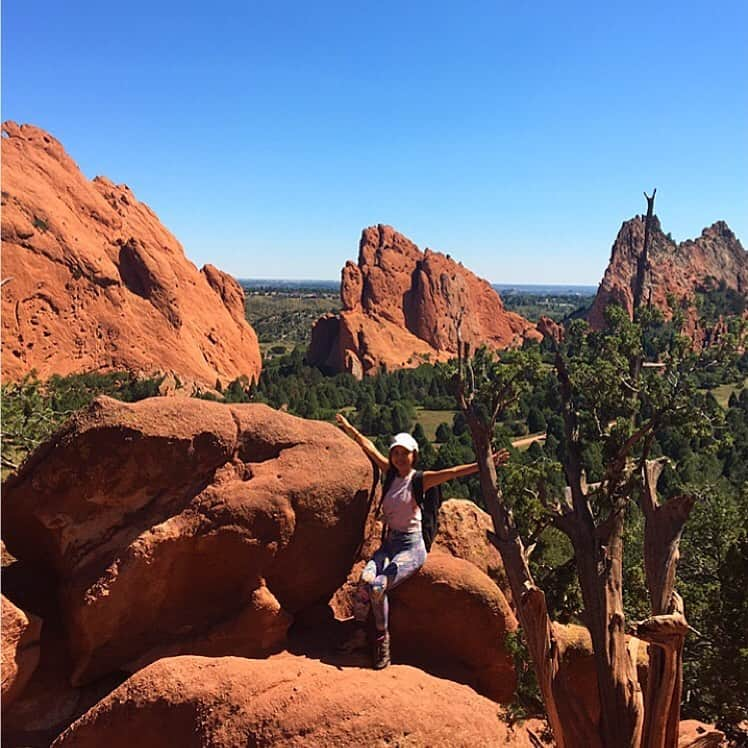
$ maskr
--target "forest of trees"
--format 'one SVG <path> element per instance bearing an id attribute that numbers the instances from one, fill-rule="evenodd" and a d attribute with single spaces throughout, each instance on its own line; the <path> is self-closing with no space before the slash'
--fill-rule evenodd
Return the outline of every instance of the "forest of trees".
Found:
<path id="1" fill-rule="evenodd" d="M 658 485 L 662 499 L 686 492 L 698 498 L 683 535 L 677 587 L 684 600 L 689 623 L 697 632 L 686 639 L 682 715 L 716 723 L 728 731 L 748 716 L 748 606 L 744 589 L 748 554 L 748 354 L 701 356 L 699 368 L 690 373 L 695 405 L 700 408 L 710 428 L 674 423 L 656 431 L 651 455 L 670 458 Z M 305 418 L 333 420 L 335 412 L 343 409 L 360 429 L 386 449 L 390 436 L 400 430 L 412 432 L 421 447 L 420 466 L 440 468 L 476 459 L 466 419 L 456 406 L 451 367 L 425 364 L 417 368 L 382 373 L 359 382 L 347 373 L 329 377 L 305 362 L 304 351 L 297 347 L 292 353 L 266 362 L 259 384 L 237 379 L 220 392 L 206 392 L 201 397 L 228 402 L 264 402 Z M 534 359 L 535 374 L 524 383 L 512 408 L 501 414 L 493 432 L 493 446 L 509 447 L 513 458 L 498 478 L 524 536 L 537 545 L 529 563 L 534 577 L 546 593 L 550 618 L 564 622 L 581 622 L 582 600 L 579 584 L 571 570 L 574 554 L 568 539 L 555 528 L 542 522 L 538 504 L 523 489 L 528 469 L 561 486 L 564 480 L 558 467 L 564 460 L 565 438 L 558 381 L 551 375 L 554 354 L 547 342 L 527 344 L 523 351 L 505 353 L 502 360 L 509 365 L 528 355 Z M 14 469 L 29 451 L 51 434 L 70 414 L 101 392 L 130 402 L 157 394 L 159 379 L 139 380 L 126 373 L 57 376 L 43 383 L 33 377 L 2 387 L 3 433 L 3 472 Z M 645 616 L 648 609 L 642 553 L 644 519 L 636 508 L 626 518 L 624 572 L 626 617 L 633 621 Z M 601 443 L 591 439 L 582 444 L 581 459 L 589 483 L 602 479 L 606 458 Z M 451 411 L 454 415 L 437 426 L 435 442 L 429 442 L 418 419 L 419 410 Z M 467 497 L 483 505 L 478 477 L 446 485 L 445 496 Z M 536 687 L 528 676 L 519 692 L 520 710 L 533 711 L 539 706 Z M 545 431 L 548 437 L 520 451 L 511 447 L 511 440 L 519 435 Z M 728 385 L 732 393 L 723 405 L 711 393 Z M 657 327 L 659 336 L 672 335 L 674 322 Z M 709 310 L 720 301 L 707 294 L 703 303 Z"/>

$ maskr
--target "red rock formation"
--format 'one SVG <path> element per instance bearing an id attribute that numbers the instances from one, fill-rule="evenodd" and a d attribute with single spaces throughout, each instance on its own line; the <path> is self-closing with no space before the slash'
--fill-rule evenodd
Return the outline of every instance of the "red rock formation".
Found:
<path id="1" fill-rule="evenodd" d="M 215 748 L 256 745 L 299 746 L 362 746 L 385 745 L 433 746 L 533 746 L 525 725 L 511 729 L 499 719 L 496 704 L 465 686 L 430 676 L 410 667 L 395 665 L 382 672 L 355 668 L 340 669 L 301 657 L 282 655 L 264 661 L 224 658 L 179 657 L 161 660 L 138 672 L 82 717 L 53 743 L 54 748 L 69 746 L 80 748 L 130 748 L 134 738 L 140 748 L 160 748 L 165 744 L 191 748 L 209 745 Z"/>
<path id="2" fill-rule="evenodd" d="M 9 704 L 3 702 L 2 727 L 2 746 L 47 747 L 64 729 L 125 680 L 119 673 L 84 687 L 74 687 L 69 683 L 70 667 L 65 638 L 58 621 L 45 617 L 41 635 L 39 663 L 20 695 Z"/>
<path id="3" fill-rule="evenodd" d="M 659 220 L 655 217 L 651 238 L 649 261 L 651 271 L 645 287 L 644 300 L 651 298 L 653 305 L 664 310 L 668 309 L 667 295 L 672 294 L 678 302 L 688 302 L 697 288 L 706 284 L 723 284 L 739 293 L 748 294 L 748 254 L 726 224 L 720 221 L 705 229 L 699 238 L 677 244 L 662 232 Z M 588 320 L 595 329 L 601 329 L 605 324 L 604 309 L 611 300 L 621 305 L 631 314 L 633 309 L 633 287 L 636 276 L 637 259 L 643 248 L 645 217 L 637 216 L 623 224 L 613 245 L 609 263 L 593 304 L 588 314 Z"/>
<path id="4" fill-rule="evenodd" d="M 2 706 L 4 710 L 18 697 L 31 677 L 39 661 L 39 641 L 41 626 L 41 621 L 38 617 L 26 614 L 2 594 L 1 598 L 2 618 L 2 645 L 1 649 L 2 691 Z"/>
<path id="5" fill-rule="evenodd" d="M 553 634 L 560 653 L 560 672 L 565 691 L 573 693 L 581 715 L 588 721 L 590 735 L 599 736 L 600 724 L 600 704 L 597 683 L 597 676 L 591 637 L 588 629 L 578 625 L 553 623 Z M 636 658 L 638 679 L 643 688 L 645 687 L 649 661 L 646 643 L 632 637 L 628 637 L 629 652 Z"/>
<path id="6" fill-rule="evenodd" d="M 59 581 L 59 597 L 74 668 L 72 682 L 79 685 L 118 668 L 137 667 L 169 653 L 265 655 L 282 647 L 292 615 L 317 602 L 326 602 L 350 570 L 363 530 L 373 478 L 371 464 L 346 436 L 329 424 L 296 418 L 262 405 L 229 406 L 195 399 L 153 398 L 130 405 L 102 396 L 33 454 L 16 474 L 5 481 L 2 493 L 3 537 L 10 553 L 22 561 L 33 562 Z"/>
<path id="7" fill-rule="evenodd" d="M 695 720 L 682 720 L 679 725 L 678 748 L 722 748 L 728 745 L 724 733 L 712 726 Z"/>
<path id="8" fill-rule="evenodd" d="M 2 286 L 2 330 L 3 380 L 16 380 L 35 369 L 41 378 L 91 370 L 127 369 L 140 373 L 173 371 L 181 378 L 213 387 L 218 379 L 225 383 L 241 375 L 258 378 L 262 364 L 256 335 L 244 318 L 243 293 L 235 280 L 208 265 L 200 273 L 185 256 L 182 247 L 147 205 L 138 202 L 127 185 L 115 185 L 103 176 L 88 181 L 57 140 L 37 127 L 6 122 L 3 126 L 2 255 L 3 279 L 13 278 Z"/>
<path id="9" fill-rule="evenodd" d="M 511 605 L 511 589 L 507 579 L 500 554 L 488 539 L 487 532 L 493 532 L 493 522 L 490 516 L 472 501 L 463 499 L 450 499 L 442 503 L 438 520 L 438 531 L 434 539 L 433 548 L 442 550 L 456 557 L 470 562 L 493 580 L 499 587 Z"/>
<path id="10" fill-rule="evenodd" d="M 245 302 L 244 291 L 238 282 L 231 276 L 210 264 L 206 264 L 200 271 L 205 277 L 211 287 L 217 293 L 232 316 L 239 326 L 247 325 L 245 311 Z"/>
<path id="11" fill-rule="evenodd" d="M 472 564 L 442 551 L 432 549 L 422 570 L 391 592 L 390 623 L 393 657 L 396 661 L 416 665 L 432 673 L 471 685 L 480 693 L 496 701 L 506 703 L 513 699 L 516 686 L 516 674 L 513 661 L 505 642 L 506 634 L 517 630 L 518 624 L 504 596 L 496 584 Z"/>
<path id="12" fill-rule="evenodd" d="M 563 325 L 546 316 L 541 316 L 538 321 L 537 328 L 541 335 L 550 339 L 557 344 L 559 344 L 564 340 L 565 332 Z"/>
<path id="13" fill-rule="evenodd" d="M 360 244 L 358 264 L 348 261 L 342 271 L 341 286 L 342 312 L 338 315 L 327 315 L 318 320 L 313 329 L 309 357 L 314 364 L 338 371 L 347 371 L 358 377 L 375 372 L 383 365 L 391 369 L 418 365 L 424 361 L 446 360 L 456 353 L 456 331 L 453 317 L 463 309 L 462 338 L 474 346 L 486 344 L 497 349 L 520 344 L 526 336 L 539 337 L 532 324 L 520 316 L 505 310 L 500 298 L 490 285 L 447 256 L 427 249 L 422 253 L 415 244 L 389 226 L 380 225 L 363 230 Z"/>

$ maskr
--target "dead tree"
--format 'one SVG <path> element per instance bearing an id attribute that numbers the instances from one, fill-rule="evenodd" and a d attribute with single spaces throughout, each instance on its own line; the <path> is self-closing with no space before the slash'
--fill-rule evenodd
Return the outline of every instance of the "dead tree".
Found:
<path id="1" fill-rule="evenodd" d="M 560 748 L 574 748 L 582 745 L 596 748 L 600 745 L 595 728 L 588 716 L 576 705 L 574 696 L 562 681 L 559 670 L 560 658 L 543 591 L 536 585 L 528 565 L 528 554 L 519 535 L 511 510 L 507 505 L 500 489 L 492 456 L 493 429 L 497 419 L 513 400 L 512 382 L 505 382 L 503 387 L 494 392 L 487 420 L 476 396 L 475 378 L 471 367 L 469 346 L 461 341 L 459 318 L 457 324 L 458 352 L 457 397 L 472 437 L 477 460 L 482 497 L 493 522 L 494 532 L 489 538 L 500 553 L 516 606 L 518 618 L 525 638 L 556 744 Z M 561 507 L 549 508 L 560 521 L 564 517 Z"/>
<path id="2" fill-rule="evenodd" d="M 649 248 L 651 236 L 651 229 L 654 213 L 654 203 L 656 192 L 655 188 L 650 196 L 644 193 L 647 203 L 647 212 L 645 221 L 643 247 L 641 252 L 637 259 L 635 282 L 633 293 L 633 312 L 635 320 L 638 311 L 641 307 L 649 269 Z"/>
<path id="3" fill-rule="evenodd" d="M 644 558 L 646 579 L 652 611 L 650 618 L 635 625 L 633 631 L 640 638 L 650 643 L 649 654 L 649 667 L 645 707 L 644 739 L 642 745 L 646 748 L 669 748 L 677 746 L 682 692 L 683 650 L 688 627 L 684 614 L 682 599 L 674 589 L 681 534 L 695 502 L 694 496 L 685 495 L 677 496 L 662 504 L 658 500 L 656 489 L 658 478 L 663 468 L 662 460 L 647 460 L 643 466 L 640 504 L 645 518 Z"/>
<path id="4" fill-rule="evenodd" d="M 674 589 L 681 534 L 695 502 L 695 497 L 687 495 L 675 496 L 662 505 L 657 496 L 657 483 L 664 464 L 662 460 L 648 460 L 649 447 L 653 437 L 651 433 L 647 438 L 640 460 L 639 501 L 644 517 L 644 565 L 652 615 L 647 621 L 636 624 L 634 630 L 639 637 L 649 642 L 649 670 L 645 703 L 645 719 L 642 744 L 645 748 L 677 748 L 683 674 L 683 649 L 688 627 L 684 613 L 682 600 Z M 645 194 L 648 206 L 645 222 L 644 244 L 637 266 L 637 277 L 634 292 L 634 320 L 640 317 L 646 274 L 649 269 L 649 248 L 655 193 L 653 189 L 652 197 Z M 642 358 L 638 358 L 632 379 L 637 387 L 642 368 Z"/>
<path id="5" fill-rule="evenodd" d="M 604 480 L 588 487 L 583 467 L 578 398 L 560 338 L 547 336 L 555 350 L 555 374 L 559 384 L 565 439 L 563 466 L 568 487 L 564 498 L 543 500 L 551 522 L 571 539 L 584 603 L 584 619 L 592 638 L 601 711 L 599 732 L 584 723 L 560 687 L 558 655 L 544 595 L 532 578 L 522 540 L 499 488 L 491 455 L 492 428 L 512 392 L 508 382 L 500 382 L 486 404 L 475 399 L 477 388 L 468 349 L 460 340 L 458 319 L 458 400 L 471 432 L 479 468 L 482 495 L 494 523 L 494 542 L 502 557 L 556 742 L 559 746 L 594 745 L 620 748 L 676 748 L 682 683 L 682 649 L 687 627 L 680 598 L 673 589 L 680 536 L 693 504 L 693 497 L 679 496 L 661 505 L 656 497 L 656 483 L 662 466 L 647 459 L 657 430 L 662 424 L 663 412 L 652 412 L 643 423 L 636 420 L 636 403 L 643 369 L 650 368 L 656 377 L 663 372 L 662 362 L 647 368 L 642 350 L 629 355 L 627 377 L 621 376 L 621 400 L 632 405 L 630 434 L 607 457 Z M 623 535 L 626 510 L 638 492 L 645 521 L 645 569 L 653 616 L 635 626 L 636 635 L 650 643 L 650 672 L 645 702 L 638 680 L 635 659 L 628 642 L 623 607 Z M 639 323 L 649 267 L 649 257 L 655 192 L 647 200 L 643 250 L 638 258 L 634 286 L 633 322 Z"/>
<path id="6" fill-rule="evenodd" d="M 603 481 L 594 491 L 589 491 L 584 472 L 574 392 L 565 359 L 557 346 L 555 357 L 556 374 L 560 385 L 566 446 L 563 468 L 569 488 L 570 506 L 564 522 L 556 525 L 570 538 L 575 554 L 578 576 L 584 604 L 584 620 L 591 634 L 601 711 L 600 738 L 605 747 L 639 748 L 643 725 L 643 700 L 636 671 L 636 663 L 627 645 L 625 619 L 623 609 L 623 537 L 627 492 L 627 460 L 635 446 L 654 427 L 651 423 L 633 433 L 609 462 Z M 609 506 L 608 513 L 604 519 L 596 521 L 590 499 Z"/>

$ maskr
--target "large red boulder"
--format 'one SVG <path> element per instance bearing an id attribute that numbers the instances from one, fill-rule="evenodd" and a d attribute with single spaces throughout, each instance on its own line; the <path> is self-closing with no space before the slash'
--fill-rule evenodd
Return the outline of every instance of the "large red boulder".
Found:
<path id="1" fill-rule="evenodd" d="M 326 602 L 345 578 L 354 560 L 366 518 L 373 478 L 371 465 L 358 448 L 336 428 L 323 422 L 305 421 L 262 405 L 225 405 L 194 399 L 155 398 L 128 405 L 102 396 L 40 448 L 2 488 L 3 538 L 14 557 L 35 563 L 59 580 L 60 602 L 74 665 L 73 682 L 82 683 L 119 668 L 136 667 L 165 654 L 182 653 L 264 655 L 281 647 L 293 614 L 317 602 Z"/>
<path id="2" fill-rule="evenodd" d="M 45 617 L 41 634 L 39 663 L 20 694 L 10 704 L 3 703 L 1 745 L 10 747 L 19 746 L 26 748 L 47 748 L 57 735 L 125 680 L 126 675 L 121 673 L 112 674 L 85 686 L 73 686 L 70 682 L 70 664 L 65 637 L 59 622 Z"/>
<path id="3" fill-rule="evenodd" d="M 695 720 L 682 720 L 679 726 L 678 748 L 721 748 L 728 745 L 724 733 L 712 726 Z"/>
<path id="4" fill-rule="evenodd" d="M 179 657 L 159 661 L 138 672 L 76 722 L 53 743 L 53 747 L 130 748 L 134 739 L 140 748 L 160 748 L 166 743 L 184 748 L 230 748 L 253 745 L 302 746 L 406 745 L 411 746 L 533 746 L 526 727 L 509 728 L 499 717 L 496 704 L 462 685 L 436 678 L 408 666 L 393 666 L 382 672 L 356 668 L 340 669 L 301 657 L 282 655 L 263 661 L 226 657 L 218 659 Z"/>
<path id="5" fill-rule="evenodd" d="M 507 599 L 511 602 L 511 590 L 499 552 L 489 539 L 488 533 L 493 531 L 493 523 L 490 515 L 479 507 L 472 501 L 464 499 L 450 499 L 443 502 L 439 512 L 437 533 L 434 539 L 433 548 L 442 550 L 456 557 L 468 561 L 490 577 L 497 583 Z"/>
<path id="6" fill-rule="evenodd" d="M 475 347 L 484 344 L 496 349 L 521 344 L 526 337 L 540 338 L 532 323 L 514 313 L 506 311 L 499 296 L 486 280 L 481 279 L 447 255 L 427 249 L 423 252 L 412 242 L 390 226 L 378 225 L 363 230 L 360 243 L 358 263 L 348 262 L 343 269 L 341 280 L 342 313 L 322 317 L 313 328 L 309 357 L 316 364 L 337 371 L 347 371 L 358 377 L 375 373 L 385 366 L 389 369 L 416 366 L 424 361 L 445 360 L 455 355 L 457 348 L 456 317 L 462 316 L 461 338 Z"/>
<path id="7" fill-rule="evenodd" d="M 574 694 L 574 700 L 579 710 L 579 716 L 586 721 L 591 732 L 598 734 L 601 713 L 597 681 L 597 675 L 590 632 L 586 627 L 574 624 L 565 624 L 553 623 L 553 634 L 560 656 L 560 676 L 563 680 L 566 692 Z M 633 637 L 627 637 L 630 654 L 636 657 L 637 675 L 640 684 L 645 687 L 648 670 L 648 653 L 647 644 Z"/>
<path id="8" fill-rule="evenodd" d="M 219 379 L 223 384 L 243 375 L 257 380 L 261 369 L 261 356 L 255 332 L 245 320 L 243 291 L 234 279 L 208 265 L 201 273 L 187 258 L 182 247 L 148 206 L 138 201 L 127 185 L 116 185 L 102 176 L 89 181 L 55 138 L 37 127 L 6 122 L 3 126 L 2 260 L 4 284 L 2 288 L 2 381 L 19 379 L 33 370 L 42 378 L 94 370 L 125 369 L 143 374 L 174 372 L 181 380 L 212 388 Z"/>
<path id="9" fill-rule="evenodd" d="M 494 582 L 472 564 L 438 550 L 432 550 L 420 571 L 391 592 L 390 623 L 393 656 L 396 661 L 417 665 L 430 672 L 471 685 L 479 692 L 495 701 L 508 702 L 513 699 L 516 686 L 516 674 L 513 661 L 506 642 L 506 635 L 517 630 L 517 621 L 503 594 Z"/>
<path id="10" fill-rule="evenodd" d="M 37 616 L 27 614 L 2 595 L 1 597 L 2 625 L 1 669 L 2 673 L 2 706 L 4 710 L 19 696 L 31 677 L 38 663 L 40 654 L 39 641 L 42 622 Z"/>

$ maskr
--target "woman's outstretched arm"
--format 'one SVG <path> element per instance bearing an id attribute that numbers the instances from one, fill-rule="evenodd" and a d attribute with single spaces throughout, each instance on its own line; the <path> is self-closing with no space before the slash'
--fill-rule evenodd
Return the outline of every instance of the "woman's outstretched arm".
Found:
<path id="1" fill-rule="evenodd" d="M 385 473 L 389 467 L 389 461 L 375 446 L 371 440 L 366 437 L 351 425 L 344 415 L 339 412 L 336 416 L 336 420 L 343 431 L 359 445 L 367 456 Z"/>
<path id="2" fill-rule="evenodd" d="M 476 474 L 478 471 L 478 464 L 475 462 L 469 464 L 461 465 L 436 471 L 424 471 L 423 478 L 423 485 L 424 491 L 448 481 Z M 501 449 L 494 454 L 494 461 L 497 468 L 500 467 L 509 460 L 509 452 L 505 449 Z"/>

